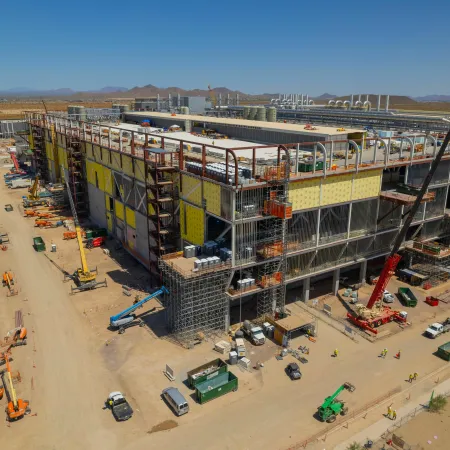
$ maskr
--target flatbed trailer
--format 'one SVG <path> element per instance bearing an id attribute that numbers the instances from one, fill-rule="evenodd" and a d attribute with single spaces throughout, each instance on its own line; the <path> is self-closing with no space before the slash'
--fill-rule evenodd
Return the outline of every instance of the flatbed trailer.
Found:
<path id="1" fill-rule="evenodd" d="M 350 313 L 347 313 L 347 318 L 354 324 L 361 328 L 371 332 L 376 335 L 378 332 L 377 328 L 384 324 L 394 321 L 401 323 L 406 323 L 407 319 L 407 314 L 404 312 L 396 311 L 389 307 L 383 307 L 382 311 L 378 316 L 371 318 L 365 318 L 360 316 L 356 316 Z"/>

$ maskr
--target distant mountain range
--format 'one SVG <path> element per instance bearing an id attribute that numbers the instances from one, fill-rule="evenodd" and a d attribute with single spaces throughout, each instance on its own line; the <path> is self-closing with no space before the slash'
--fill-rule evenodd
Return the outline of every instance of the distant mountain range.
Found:
<path id="1" fill-rule="evenodd" d="M 450 102 L 450 95 L 426 95 L 428 96 L 417 97 L 413 97 L 415 101 L 422 102 Z"/>
<path id="2" fill-rule="evenodd" d="M 24 87 L 17 87 L 5 90 L 0 90 L 0 95 L 7 96 L 28 96 L 32 97 L 39 96 L 45 97 L 54 96 L 69 96 L 77 94 L 77 91 L 70 88 L 63 88 L 47 90 L 41 90 Z M 128 91 L 128 88 L 122 87 L 108 87 L 110 86 L 95 90 L 84 91 L 82 92 L 105 94 L 119 92 L 123 92 Z"/>
<path id="3" fill-rule="evenodd" d="M 173 86 L 174 87 L 161 88 L 151 84 L 143 86 L 136 86 L 129 89 L 125 87 L 113 86 L 108 86 L 97 89 L 82 91 L 76 91 L 70 88 L 60 88 L 56 89 L 42 90 L 25 87 L 16 87 L 4 90 L 0 90 L 0 97 L 25 99 L 26 98 L 50 98 L 54 100 L 79 101 L 104 101 L 112 98 L 126 98 L 155 97 L 159 94 L 162 97 L 166 97 L 170 94 L 175 95 L 179 94 L 183 96 L 201 96 L 208 97 L 210 93 L 209 89 L 185 89 Z M 243 92 L 235 90 L 231 90 L 225 87 L 214 87 L 213 90 L 216 97 L 222 96 L 223 103 L 229 94 L 234 99 L 237 93 L 243 102 L 258 101 L 267 101 L 273 98 L 278 98 L 279 93 L 247 94 Z M 450 95 L 436 95 L 418 97 L 396 96 L 390 95 L 390 107 L 403 106 L 411 108 L 419 102 L 450 102 Z M 323 94 L 315 97 L 310 97 L 320 104 L 325 103 L 332 99 L 337 100 L 347 100 L 351 96 L 338 96 L 327 92 Z M 369 99 L 373 107 L 376 107 L 378 96 L 371 94 Z M 384 107 L 385 98 L 383 95 L 382 100 L 382 107 Z M 362 96 L 365 101 L 366 96 Z"/>

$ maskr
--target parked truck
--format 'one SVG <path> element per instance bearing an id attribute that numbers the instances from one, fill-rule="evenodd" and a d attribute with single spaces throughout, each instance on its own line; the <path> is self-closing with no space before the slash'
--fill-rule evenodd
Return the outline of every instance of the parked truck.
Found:
<path id="1" fill-rule="evenodd" d="M 261 327 L 257 326 L 256 326 L 250 322 L 251 321 L 246 320 L 243 325 L 242 330 L 249 340 L 255 345 L 263 345 L 265 342 L 265 336 Z"/>
<path id="2" fill-rule="evenodd" d="M 400 287 L 398 290 L 398 294 L 403 305 L 407 307 L 413 307 L 417 306 L 417 299 L 412 290 L 406 287 Z"/>
<path id="3" fill-rule="evenodd" d="M 17 179 L 13 179 L 9 185 L 9 186 L 11 189 L 22 188 L 30 187 L 32 183 L 30 178 L 19 178 Z"/>
<path id="4" fill-rule="evenodd" d="M 435 338 L 444 333 L 450 330 L 450 318 L 448 318 L 442 323 L 434 323 L 429 326 L 426 330 L 425 333 L 426 336 L 434 339 Z"/>

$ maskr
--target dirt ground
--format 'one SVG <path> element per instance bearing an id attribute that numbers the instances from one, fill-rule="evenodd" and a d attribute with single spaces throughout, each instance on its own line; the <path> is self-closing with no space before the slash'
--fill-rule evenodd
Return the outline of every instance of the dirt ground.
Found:
<path id="1" fill-rule="evenodd" d="M 415 417 L 410 421 L 395 431 L 395 434 L 401 438 L 407 443 L 412 446 L 418 446 L 418 448 L 431 448 L 434 450 L 447 450 L 450 446 L 450 405 L 448 402 L 446 408 L 440 413 L 432 413 L 425 411 Z"/>
<path id="2" fill-rule="evenodd" d="M 16 102 L 8 102 L 0 103 L 0 119 L 15 119 L 23 117 L 23 111 L 31 111 L 44 113 L 45 111 L 44 107 L 41 101 Z M 91 108 L 110 108 L 113 103 L 108 101 L 102 102 L 91 102 L 49 101 L 45 102 L 48 111 L 67 111 L 67 105 L 75 104 Z"/>
<path id="3" fill-rule="evenodd" d="M 410 388 L 404 379 L 412 371 L 419 371 L 421 378 L 440 369 L 444 377 L 449 364 L 433 355 L 440 342 L 422 337 L 423 324 L 416 324 L 375 344 L 362 339 L 354 341 L 321 321 L 318 341 L 314 344 L 301 337 L 292 340 L 292 348 L 306 344 L 310 349 L 307 364 L 300 364 L 304 377 L 295 383 L 284 374 L 285 365 L 295 360 L 290 355 L 281 362 L 274 358 L 281 348 L 270 341 L 260 348 L 247 345 L 252 363 L 263 362 L 265 367 L 248 371 L 234 367 L 229 368 L 239 379 L 239 390 L 203 405 L 194 402 L 194 392 L 185 385 L 187 371 L 220 355 L 213 350 L 213 342 L 207 341 L 191 350 L 184 349 L 170 339 L 164 325 L 164 310 L 157 300 L 150 301 L 140 312 L 147 326 L 129 328 L 122 336 L 109 328 L 109 317 L 131 304 L 136 294 L 142 297 L 148 288 L 148 273 L 111 239 L 106 242 L 112 256 L 106 256 L 100 248 L 88 251 L 87 258 L 90 268 L 97 266 L 100 279 L 107 279 L 109 287 L 70 296 L 70 283 L 62 283 L 62 273 L 43 255 L 32 250 L 32 236 L 41 235 L 47 244 L 47 256 L 70 272 L 80 266 L 76 241 L 62 241 L 63 228 L 39 230 L 33 226 L 34 219 L 22 217 L 20 203 L 24 191 L 11 191 L 0 185 L 0 231 L 9 233 L 11 243 L 7 251 L 0 251 L 0 270 L 11 270 L 16 276 L 19 295 L 8 298 L 4 287 L 0 295 L 0 337 L 14 326 L 14 311 L 21 309 L 29 332 L 28 346 L 13 349 L 12 369 L 21 371 L 22 382 L 16 385 L 19 397 L 29 399 L 33 415 L 9 426 L 5 421 L 3 434 L 7 439 L 9 449 L 29 448 L 31 441 L 34 449 L 142 449 L 146 448 L 187 449 L 286 449 L 324 428 L 326 424 L 317 421 L 314 415 L 318 406 L 346 380 L 358 387 L 355 394 L 344 394 L 351 410 L 359 408 L 395 387 Z M 102 409 L 108 393 L 117 389 L 125 393 L 135 411 L 133 418 L 125 423 L 116 423 L 109 412 Z M 178 419 L 160 397 L 161 390 L 171 385 L 177 387 L 190 403 L 190 413 Z M 176 380 L 172 383 L 162 374 L 167 363 L 174 369 Z M 132 297 L 125 296 L 121 287 L 125 284 L 134 288 Z M 389 349 L 388 357 L 383 361 L 378 356 L 383 346 Z M 3 208 L 4 203 L 12 203 L 15 211 L 7 213 Z M 444 307 L 435 313 L 437 320 L 449 312 Z M 392 358 L 394 351 L 402 348 L 402 360 Z M 340 351 L 339 358 L 331 358 L 331 352 L 337 347 Z M 58 247 L 56 253 L 49 252 L 52 242 Z M 299 307 L 291 304 L 289 308 L 294 315 Z M 339 443 L 340 433 L 334 433 L 334 439 Z"/>

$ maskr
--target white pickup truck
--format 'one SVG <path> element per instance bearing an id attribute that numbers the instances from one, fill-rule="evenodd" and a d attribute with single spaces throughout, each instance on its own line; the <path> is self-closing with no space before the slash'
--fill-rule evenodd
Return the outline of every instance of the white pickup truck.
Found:
<path id="1" fill-rule="evenodd" d="M 261 327 L 253 325 L 250 321 L 246 320 L 243 325 L 242 329 L 244 333 L 254 345 L 263 345 L 265 342 L 265 336 Z"/>
<path id="2" fill-rule="evenodd" d="M 425 332 L 426 336 L 427 336 L 434 339 L 435 338 L 444 333 L 450 330 L 450 318 L 448 318 L 442 323 L 434 323 L 429 326 L 426 330 Z"/>

